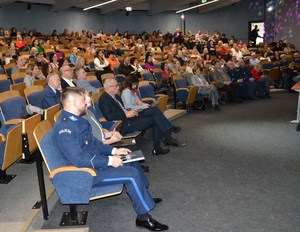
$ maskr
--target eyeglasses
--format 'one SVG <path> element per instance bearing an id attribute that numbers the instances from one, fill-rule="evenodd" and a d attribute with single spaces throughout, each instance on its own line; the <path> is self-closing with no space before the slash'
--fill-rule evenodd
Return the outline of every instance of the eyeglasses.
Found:
<path id="1" fill-rule="evenodd" d="M 118 84 L 114 85 L 112 85 L 108 87 L 118 87 Z"/>

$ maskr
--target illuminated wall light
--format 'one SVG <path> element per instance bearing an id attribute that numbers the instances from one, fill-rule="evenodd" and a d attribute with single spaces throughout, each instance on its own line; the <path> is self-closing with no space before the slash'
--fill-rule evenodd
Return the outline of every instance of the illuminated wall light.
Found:
<path id="1" fill-rule="evenodd" d="M 273 6 L 269 6 L 267 9 L 268 12 L 270 12 L 274 10 L 274 7 Z"/>
<path id="2" fill-rule="evenodd" d="M 94 8 L 102 6 L 116 1 L 118 0 L 109 0 L 111 1 L 104 2 L 100 4 L 94 5 L 90 7 L 84 8 L 83 11 L 84 11 Z"/>
<path id="3" fill-rule="evenodd" d="M 181 14 L 181 19 L 184 20 L 185 19 L 185 15 L 183 14 Z"/>
<path id="4" fill-rule="evenodd" d="M 125 7 L 126 11 L 132 11 L 132 7 L 126 7 L 126 9 Z"/>

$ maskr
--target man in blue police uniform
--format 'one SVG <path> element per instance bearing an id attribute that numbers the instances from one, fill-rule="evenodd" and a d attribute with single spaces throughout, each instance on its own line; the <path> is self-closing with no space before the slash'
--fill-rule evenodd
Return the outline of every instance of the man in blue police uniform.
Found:
<path id="1" fill-rule="evenodd" d="M 137 214 L 136 227 L 146 228 L 153 231 L 161 231 L 168 230 L 168 226 L 158 222 L 147 213 L 154 208 L 156 204 L 162 200 L 159 198 L 152 198 L 148 190 L 149 183 L 142 170 L 138 162 L 133 162 L 129 164 L 123 164 L 120 154 L 127 154 L 131 150 L 124 148 L 115 148 L 109 145 L 105 145 L 100 141 L 93 137 L 90 124 L 81 115 L 85 114 L 86 110 L 84 99 L 83 90 L 77 87 L 71 88 L 69 87 L 63 90 L 61 97 L 61 101 L 63 105 L 63 111 L 55 124 L 53 129 L 54 139 L 59 149 L 72 164 L 77 167 L 86 167 L 93 168 L 97 171 L 97 175 L 94 180 L 94 185 L 99 186 L 121 183 L 125 185 L 126 190 L 132 201 L 135 210 Z"/>

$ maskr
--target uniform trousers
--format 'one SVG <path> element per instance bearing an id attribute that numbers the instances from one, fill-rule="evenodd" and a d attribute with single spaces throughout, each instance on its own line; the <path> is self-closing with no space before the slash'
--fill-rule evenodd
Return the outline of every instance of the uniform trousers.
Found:
<path id="1" fill-rule="evenodd" d="M 124 184 L 126 191 L 130 198 L 132 202 L 134 210 L 135 210 L 137 215 L 141 215 L 146 213 L 153 209 L 156 205 L 153 199 L 148 190 L 149 182 L 143 171 L 140 166 L 139 162 L 131 162 L 133 163 L 124 164 L 124 166 L 115 168 L 110 166 L 103 170 L 97 170 L 97 176 L 94 177 L 93 185 L 98 187 L 103 186 L 115 184 Z"/>

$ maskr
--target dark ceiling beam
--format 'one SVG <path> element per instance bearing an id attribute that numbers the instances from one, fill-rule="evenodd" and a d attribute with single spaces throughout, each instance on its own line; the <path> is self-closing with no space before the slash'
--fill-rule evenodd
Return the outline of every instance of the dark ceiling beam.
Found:
<path id="1" fill-rule="evenodd" d="M 0 0 L 0 6 L 4 6 L 15 2 L 15 0 Z"/>

